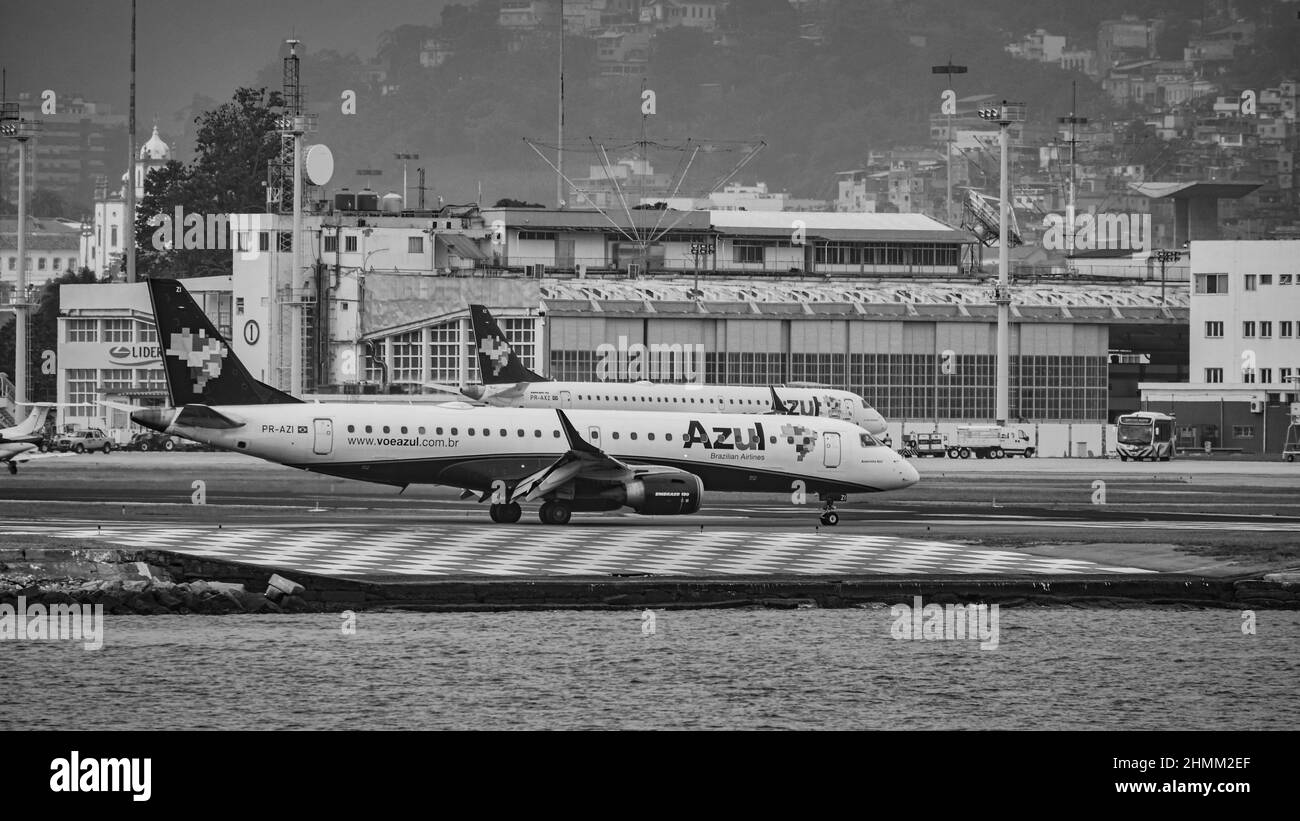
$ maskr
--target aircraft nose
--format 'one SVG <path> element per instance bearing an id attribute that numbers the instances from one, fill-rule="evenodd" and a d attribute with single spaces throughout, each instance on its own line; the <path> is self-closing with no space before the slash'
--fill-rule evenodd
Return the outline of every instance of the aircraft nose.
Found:
<path id="1" fill-rule="evenodd" d="M 866 409 L 863 421 L 861 426 L 867 430 L 874 436 L 878 437 L 883 436 L 887 433 L 887 424 L 883 416 L 878 412 L 873 409 Z"/>
<path id="2" fill-rule="evenodd" d="M 161 432 L 165 432 L 177 415 L 177 410 L 173 408 L 146 408 L 131 413 L 132 421 L 144 427 Z"/>
<path id="3" fill-rule="evenodd" d="M 895 454 L 895 466 L 899 475 L 899 489 L 909 487 L 915 484 L 919 481 L 919 473 L 912 464 L 902 457 Z"/>

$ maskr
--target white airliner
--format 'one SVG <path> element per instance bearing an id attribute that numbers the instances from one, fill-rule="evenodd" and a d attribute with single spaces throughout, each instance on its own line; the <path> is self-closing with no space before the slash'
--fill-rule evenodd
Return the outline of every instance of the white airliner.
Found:
<path id="1" fill-rule="evenodd" d="M 918 480 L 915 468 L 854 423 L 826 418 L 743 414 L 661 413 L 346 403 L 306 403 L 254 379 L 179 282 L 154 278 L 147 283 L 157 324 L 172 407 L 136 410 L 131 419 L 146 427 L 305 470 L 404 487 L 416 483 L 457 487 L 491 504 L 491 519 L 508 524 L 521 518 L 520 502 L 542 501 L 539 517 L 547 524 L 567 524 L 573 512 L 613 510 L 625 506 L 640 514 L 685 514 L 699 510 L 704 490 L 819 494 L 825 505 L 822 519 L 827 525 L 839 522 L 833 504 L 849 494 L 906 488 Z"/>
<path id="2" fill-rule="evenodd" d="M 18 474 L 18 464 L 41 456 L 37 454 L 39 442 L 43 439 L 45 423 L 50 410 L 54 407 L 54 403 L 35 403 L 25 419 L 20 423 L 11 427 L 0 429 L 0 461 L 6 464 L 11 474 Z"/>
<path id="3" fill-rule="evenodd" d="M 769 413 L 826 417 L 853 422 L 877 437 L 886 434 L 886 419 L 860 396 L 851 392 L 823 387 L 793 386 L 774 387 L 638 382 L 567 382 L 547 380 L 524 366 L 487 308 L 481 305 L 470 306 L 483 385 L 464 385 L 459 390 L 470 398 L 494 406 L 509 407 L 704 413 Z"/>

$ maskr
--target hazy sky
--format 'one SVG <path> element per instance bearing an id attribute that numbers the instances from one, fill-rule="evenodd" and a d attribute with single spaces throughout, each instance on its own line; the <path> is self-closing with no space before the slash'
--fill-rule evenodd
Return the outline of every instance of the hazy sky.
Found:
<path id="1" fill-rule="evenodd" d="M 196 92 L 224 102 L 237 86 L 251 82 L 259 68 L 278 58 L 283 40 L 294 35 L 309 50 L 330 49 L 372 58 L 381 32 L 405 23 L 430 25 L 436 23 L 444 0 L 137 0 L 137 115 L 143 134 L 155 115 L 164 121 L 189 104 Z M 62 94 L 80 94 L 114 105 L 114 111 L 125 114 L 129 90 L 130 0 L 0 0 L 0 65 L 6 69 L 9 92 L 53 89 Z"/>

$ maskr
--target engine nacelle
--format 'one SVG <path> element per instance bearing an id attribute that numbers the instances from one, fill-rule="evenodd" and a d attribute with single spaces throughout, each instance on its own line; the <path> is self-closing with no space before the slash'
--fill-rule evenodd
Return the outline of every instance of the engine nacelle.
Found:
<path id="1" fill-rule="evenodd" d="M 702 504 L 703 488 L 701 480 L 693 474 L 683 471 L 673 471 L 645 475 L 620 487 L 606 489 L 601 495 L 613 499 L 643 515 L 675 515 L 696 513 Z"/>

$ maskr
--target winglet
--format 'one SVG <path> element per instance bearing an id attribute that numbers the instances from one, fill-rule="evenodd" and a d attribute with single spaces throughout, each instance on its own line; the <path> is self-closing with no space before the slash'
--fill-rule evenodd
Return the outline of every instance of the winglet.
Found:
<path id="1" fill-rule="evenodd" d="M 579 434 L 562 410 L 557 409 L 557 413 L 562 428 L 567 438 L 570 449 L 576 452 L 597 455 L 603 455 L 603 451 L 584 440 Z"/>

